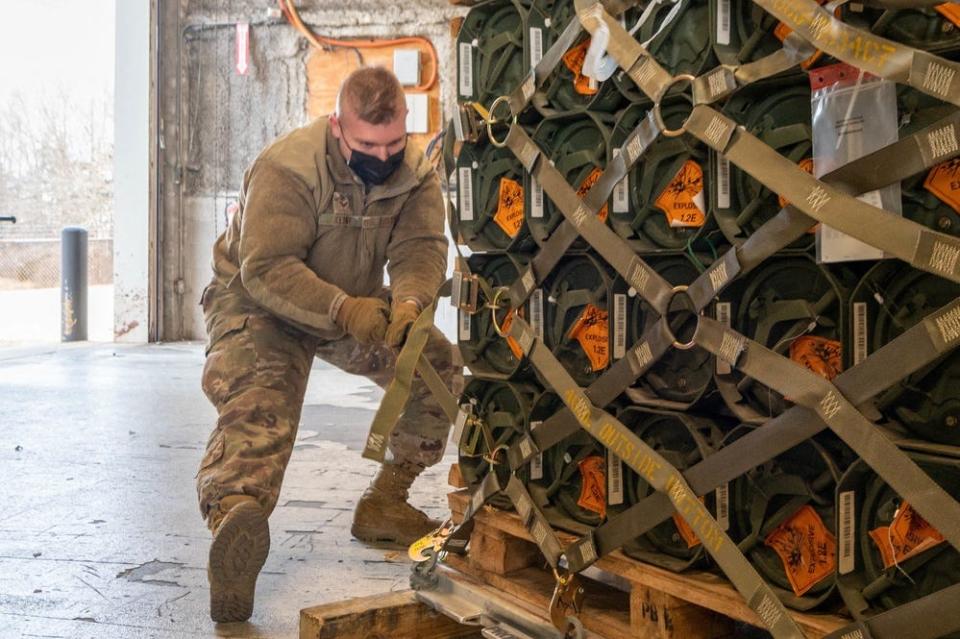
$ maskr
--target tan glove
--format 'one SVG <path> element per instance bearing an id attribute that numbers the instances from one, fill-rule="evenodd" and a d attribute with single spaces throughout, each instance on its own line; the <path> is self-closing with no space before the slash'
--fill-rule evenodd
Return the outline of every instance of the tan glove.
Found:
<path id="1" fill-rule="evenodd" d="M 382 343 L 388 326 L 389 308 L 386 302 L 378 298 L 366 297 L 347 297 L 342 303 L 336 319 L 338 325 L 361 344 L 375 344 Z"/>
<path id="2" fill-rule="evenodd" d="M 390 318 L 390 322 L 386 332 L 385 343 L 392 348 L 400 348 L 404 344 L 409 330 L 413 323 L 419 315 L 420 311 L 416 303 L 408 301 L 394 303 L 391 310 Z"/>

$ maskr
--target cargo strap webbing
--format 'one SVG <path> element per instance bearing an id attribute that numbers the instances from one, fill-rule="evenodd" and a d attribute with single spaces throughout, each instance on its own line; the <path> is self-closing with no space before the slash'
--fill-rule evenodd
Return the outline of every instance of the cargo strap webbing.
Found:
<path id="1" fill-rule="evenodd" d="M 625 426 L 593 406 L 628 379 L 629 358 L 619 363 L 583 392 L 519 316 L 510 331 L 536 369 L 560 395 L 567 407 L 519 442 L 510 451 L 510 466 L 514 469 L 558 441 L 574 420 L 641 474 L 659 472 L 657 492 L 570 547 L 564 555 L 574 572 L 627 539 L 614 534 L 622 521 L 642 533 L 677 510 L 684 515 L 710 551 L 719 538 L 717 561 L 776 636 L 803 636 L 779 603 L 695 497 L 830 427 L 871 465 L 888 464 L 880 475 L 924 515 L 945 505 L 942 515 L 928 518 L 956 548 L 960 525 L 959 506 L 854 408 L 953 348 L 960 335 L 960 299 L 938 311 L 830 383 L 708 318 L 701 318 L 693 341 L 749 375 L 797 401 L 797 406 L 681 474 L 646 454 L 652 451 Z M 801 39 L 842 58 L 817 39 L 852 33 L 817 5 L 818 25 L 805 29 L 770 11 L 796 30 L 782 50 L 755 64 L 721 66 L 697 78 L 673 78 L 596 0 L 577 0 L 578 19 L 592 33 L 602 19 L 611 33 L 608 52 L 658 107 L 664 94 L 679 80 L 690 81 L 695 107 L 679 133 L 690 133 L 792 203 L 738 248 L 730 250 L 696 281 L 686 293 L 700 311 L 731 281 L 801 235 L 817 219 L 934 274 L 959 282 L 960 241 L 860 202 L 851 196 L 897 181 L 959 154 L 956 115 L 818 180 L 810 176 L 708 105 L 773 69 L 787 69 L 811 49 Z M 512 289 L 509 302 L 515 309 L 546 276 L 579 233 L 662 315 L 675 291 L 632 252 L 631 247 L 593 216 L 616 183 L 609 171 L 582 201 L 521 128 L 512 125 L 505 142 L 566 218 Z M 955 63 L 895 44 L 896 65 L 875 59 L 874 73 L 910 84 L 938 98 L 956 93 Z M 582 30 L 573 20 L 534 71 L 506 98 L 514 117 L 523 110 Z M 757 0 L 760 6 L 812 9 L 812 0 Z M 662 343 L 645 351 L 651 354 L 647 367 L 668 349 Z M 485 479 L 474 495 L 475 501 L 491 489 Z M 649 331 L 637 344 L 652 344 L 658 333 Z M 659 321 L 660 337 L 672 338 L 664 320 Z M 648 145 L 663 131 L 655 126 Z M 870 36 L 878 48 L 888 41 Z M 891 8 L 896 2 L 877 2 Z"/>
<path id="2" fill-rule="evenodd" d="M 526 132 L 518 126 L 512 126 L 506 141 L 507 147 L 513 151 L 561 212 L 577 231 L 659 314 L 664 315 L 674 288 L 636 254 L 630 246 L 612 230 L 596 217 L 557 168 L 544 158 Z"/>
<path id="3" fill-rule="evenodd" d="M 953 151 L 938 155 L 928 141 L 946 131 L 952 136 L 960 121 L 959 112 L 878 151 L 833 171 L 821 179 L 854 194 L 876 189 L 901 180 L 960 154 L 960 145 L 952 144 Z M 773 254 L 808 231 L 815 220 L 788 206 L 756 233 L 750 236 L 741 247 L 732 248 L 694 282 L 687 291 L 696 309 L 702 310 L 738 276 L 751 271 Z M 585 392 L 595 404 L 606 405 L 644 374 L 669 348 L 671 337 L 664 323 L 658 322 L 629 350 L 626 358 L 617 363 Z M 564 409 L 545 421 L 541 425 L 512 446 L 509 453 L 510 467 L 516 470 L 534 455 L 561 441 L 579 427 L 569 410 Z M 897 157 L 897 162 L 887 161 Z"/>
<path id="4" fill-rule="evenodd" d="M 694 108 L 686 125 L 686 130 L 722 154 L 728 159 L 774 192 L 780 194 L 807 215 L 921 269 L 955 282 L 960 282 L 960 239 L 927 228 L 917 223 L 872 206 L 817 179 L 807 173 L 728 118 L 707 106 L 699 105 Z"/>
<path id="5" fill-rule="evenodd" d="M 960 584 L 955 584 L 905 604 L 891 610 L 881 613 L 861 622 L 855 622 L 830 633 L 824 639 L 889 639 L 909 637 L 913 639 L 936 639 L 955 631 L 960 625 L 960 608 L 957 604 L 960 599 Z"/>
<path id="6" fill-rule="evenodd" d="M 828 427 L 813 411 L 801 405 L 796 405 L 685 471 L 683 476 L 697 495 L 704 495 L 819 433 Z M 931 327 L 935 325 L 935 317 L 952 312 L 960 312 L 960 301 L 956 301 L 911 328 L 878 350 L 860 364 L 840 374 L 834 381 L 836 388 L 855 405 L 863 404 L 895 384 L 899 378 L 889 376 L 890 367 L 895 366 L 908 375 L 927 366 L 951 350 L 944 342 L 931 338 Z M 618 548 L 628 541 L 645 533 L 671 516 L 675 510 L 662 494 L 653 494 L 640 501 L 615 518 L 596 529 L 590 537 L 577 543 L 596 543 L 596 555 L 602 556 Z M 581 570 L 588 566 L 570 563 L 572 569 Z"/>
<path id="7" fill-rule="evenodd" d="M 387 389 L 375 415 L 361 457 L 380 462 L 384 461 L 391 435 L 408 401 L 415 373 L 419 371 L 421 378 L 434 396 L 452 424 L 457 418 L 459 410 L 457 401 L 423 352 L 434 324 L 433 318 L 439 298 L 451 295 L 449 279 L 427 307 L 422 310 L 409 329 L 406 340 L 396 360 L 394 377 Z"/>
<path id="8" fill-rule="evenodd" d="M 755 4 L 763 8 L 821 50 L 842 61 L 885 79 L 908 85 L 931 96 L 960 106 L 960 64 L 883 38 L 848 25 L 837 19 L 814 0 L 754 0 Z"/>
<path id="9" fill-rule="evenodd" d="M 652 488 L 667 495 L 674 507 L 685 519 L 701 540 L 705 548 L 775 637 L 804 637 L 802 631 L 764 581 L 691 490 L 680 473 L 659 454 L 614 417 L 593 405 L 582 390 L 573 380 L 549 349 L 536 339 L 532 328 L 520 317 L 511 324 L 510 334 L 523 348 L 532 363 L 576 417 L 582 428 L 606 447 L 643 478 Z"/>
<path id="10" fill-rule="evenodd" d="M 603 174 L 586 195 L 582 202 L 593 218 L 606 203 L 618 183 L 626 176 L 630 169 L 649 149 L 661 131 L 650 113 L 634 129 L 621 146 L 615 158 L 609 162 Z M 555 267 L 579 235 L 578 229 L 566 218 L 541 248 L 509 291 L 508 301 L 512 309 L 518 309 L 532 292 Z M 507 140 L 508 147 L 512 144 L 519 145 L 522 149 L 535 148 L 529 137 L 519 137 L 513 133 L 520 128 L 514 125 Z M 523 164 L 529 172 L 538 158 L 539 153 L 524 153 L 529 165 Z M 550 192 L 544 187 L 544 192 Z"/>
<path id="11" fill-rule="evenodd" d="M 813 411 L 853 450 L 899 494 L 910 500 L 911 505 L 933 525 L 956 548 L 960 549 L 960 504 L 926 474 L 902 451 L 857 410 L 835 385 L 806 368 L 727 328 L 712 318 L 702 317 L 693 340 L 737 369 Z M 930 338 L 943 350 L 950 350 L 960 339 L 960 309 L 955 305 L 933 315 L 924 323 Z M 902 367 L 895 368 L 898 374 Z"/>
<path id="12" fill-rule="evenodd" d="M 609 404 L 628 387 L 647 372 L 672 345 L 673 339 L 665 318 L 661 318 L 645 331 L 644 335 L 626 353 L 625 357 L 621 359 L 584 391 L 592 403 L 603 406 Z M 535 455 L 553 446 L 581 428 L 571 410 L 564 407 L 528 433 L 523 434 L 508 450 L 508 459 L 512 470 L 516 470 L 528 462 Z"/>
<path id="13" fill-rule="evenodd" d="M 819 179 L 844 193 L 855 195 L 881 188 L 900 181 L 960 155 L 960 111 L 896 142 L 837 169 Z M 737 277 L 750 272 L 775 253 L 806 233 L 816 221 L 789 204 L 762 227 L 747 238 L 741 246 L 732 248 L 717 262 L 689 286 L 687 293 L 698 310 L 702 310 Z"/>

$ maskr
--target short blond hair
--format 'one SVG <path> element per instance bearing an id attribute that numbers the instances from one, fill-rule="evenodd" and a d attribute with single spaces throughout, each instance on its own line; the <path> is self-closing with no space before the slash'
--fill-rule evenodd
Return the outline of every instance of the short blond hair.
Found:
<path id="1" fill-rule="evenodd" d="M 362 120 L 371 124 L 381 124 L 392 121 L 403 113 L 406 104 L 403 89 L 398 79 L 391 71 L 379 66 L 364 66 L 350 73 L 341 85 L 337 98 L 336 109 L 337 116 L 341 117 L 344 107 Z"/>

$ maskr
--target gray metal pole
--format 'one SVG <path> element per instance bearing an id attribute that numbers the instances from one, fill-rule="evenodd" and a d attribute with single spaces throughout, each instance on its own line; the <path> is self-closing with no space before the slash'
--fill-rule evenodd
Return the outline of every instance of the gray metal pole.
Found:
<path id="1" fill-rule="evenodd" d="M 87 310 L 88 236 L 87 230 L 79 227 L 65 227 L 61 233 L 61 342 L 84 341 L 88 338 L 87 328 L 88 318 Z"/>

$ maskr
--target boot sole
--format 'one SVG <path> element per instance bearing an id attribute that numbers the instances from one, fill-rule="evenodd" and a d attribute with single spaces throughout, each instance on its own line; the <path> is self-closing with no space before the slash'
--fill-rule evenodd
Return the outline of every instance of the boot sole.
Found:
<path id="1" fill-rule="evenodd" d="M 359 541 L 370 544 L 386 544 L 404 548 L 408 548 L 416 539 L 407 542 L 389 534 L 384 534 L 382 530 L 363 526 L 354 525 L 351 529 L 351 535 Z"/>
<path id="2" fill-rule="evenodd" d="M 266 516 L 258 504 L 250 501 L 236 506 L 226 515 L 210 547 L 208 566 L 208 576 L 210 584 L 210 615 L 212 620 L 219 623 L 246 621 L 252 615 L 257 578 L 269 552 L 270 534 Z"/>

